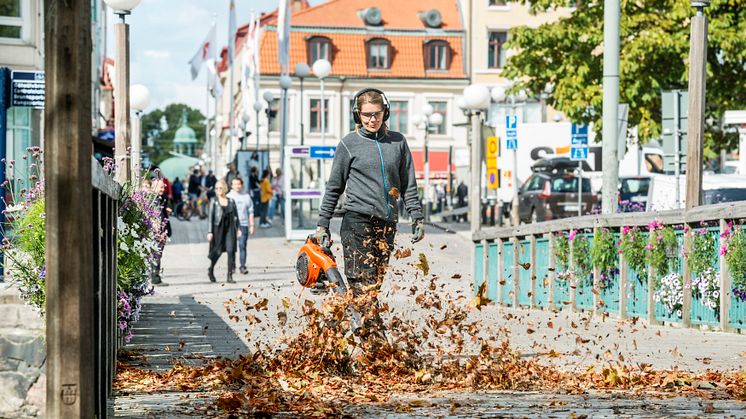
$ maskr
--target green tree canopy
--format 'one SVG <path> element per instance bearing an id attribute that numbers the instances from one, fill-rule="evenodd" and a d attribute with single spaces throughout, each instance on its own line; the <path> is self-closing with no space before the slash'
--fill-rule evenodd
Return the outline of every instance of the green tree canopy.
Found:
<path id="1" fill-rule="evenodd" d="M 170 157 L 169 153 L 172 149 L 173 139 L 176 131 L 179 127 L 183 110 L 187 110 L 187 123 L 195 132 L 197 140 L 197 149 L 203 148 L 205 140 L 205 117 L 199 110 L 192 108 L 185 104 L 169 104 L 163 109 L 157 109 L 146 114 L 142 118 L 142 129 L 144 141 L 152 141 L 153 147 L 145 147 L 145 150 L 149 155 L 150 160 L 155 164 L 159 164 L 164 160 Z"/>
<path id="2" fill-rule="evenodd" d="M 554 86 L 547 104 L 563 112 L 574 122 L 593 122 L 597 133 L 601 134 L 603 54 L 603 29 L 604 13 L 603 0 L 522 0 L 536 13 L 576 4 L 576 8 L 569 16 L 536 28 L 520 27 L 511 30 L 508 47 L 518 52 L 507 61 L 504 76 L 521 80 L 515 89 L 525 88 L 534 94 L 544 91 L 546 86 Z M 620 37 L 620 102 L 629 104 L 629 126 L 637 126 L 642 141 L 659 138 L 661 131 L 661 90 L 687 89 L 690 28 L 690 19 L 695 13 L 688 0 L 621 0 Z M 720 121 L 725 110 L 746 108 L 746 0 L 713 0 L 706 12 L 709 21 L 706 106 L 707 134 L 705 146 L 710 152 L 735 146 L 737 140 L 736 135 L 723 132 Z"/>

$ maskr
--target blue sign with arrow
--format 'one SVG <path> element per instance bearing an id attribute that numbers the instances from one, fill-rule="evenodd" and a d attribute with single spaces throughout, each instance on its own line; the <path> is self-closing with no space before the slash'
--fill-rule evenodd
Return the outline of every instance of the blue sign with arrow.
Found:
<path id="1" fill-rule="evenodd" d="M 336 150 L 336 146 L 311 146 L 309 149 L 309 157 L 317 159 L 329 159 L 333 158 Z"/>

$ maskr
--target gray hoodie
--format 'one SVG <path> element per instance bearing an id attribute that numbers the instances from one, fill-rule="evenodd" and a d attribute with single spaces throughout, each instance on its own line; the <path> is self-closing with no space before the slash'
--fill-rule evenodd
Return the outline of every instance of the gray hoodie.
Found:
<path id="1" fill-rule="evenodd" d="M 398 209 L 397 200 L 403 198 L 408 212 L 415 219 L 424 218 L 418 195 L 414 165 L 408 145 L 403 135 L 390 130 L 385 136 L 382 129 L 375 133 L 370 133 L 363 128 L 356 132 L 351 132 L 342 139 L 337 147 L 322 203 L 320 208 L 318 225 L 328 228 L 336 205 L 341 193 L 346 192 L 347 199 L 342 209 L 377 217 L 392 222 L 398 222 Z"/>

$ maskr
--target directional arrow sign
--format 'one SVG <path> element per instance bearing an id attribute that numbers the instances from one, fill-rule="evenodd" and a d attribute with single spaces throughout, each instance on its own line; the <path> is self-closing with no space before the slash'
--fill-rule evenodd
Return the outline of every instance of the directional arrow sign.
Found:
<path id="1" fill-rule="evenodd" d="M 336 150 L 336 146 L 311 146 L 309 152 L 310 154 L 310 158 L 323 159 L 329 159 L 333 158 Z"/>

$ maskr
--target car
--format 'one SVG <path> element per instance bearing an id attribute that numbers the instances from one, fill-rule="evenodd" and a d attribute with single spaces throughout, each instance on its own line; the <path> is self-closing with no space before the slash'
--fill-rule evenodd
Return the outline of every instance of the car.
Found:
<path id="1" fill-rule="evenodd" d="M 721 174 L 730 174 L 739 175 L 741 174 L 739 168 L 739 161 L 726 161 L 723 165 L 722 169 Z M 746 173 L 743 174 L 746 175 Z"/>
<path id="2" fill-rule="evenodd" d="M 590 178 L 581 178 L 582 193 L 580 207 L 578 200 L 578 175 L 566 172 L 549 173 L 545 172 L 536 172 L 526 181 L 518 193 L 520 221 L 525 223 L 543 221 L 571 217 L 579 215 L 579 209 L 584 214 L 590 214 L 596 206 L 598 201 L 598 196 L 592 192 Z"/>
<path id="3" fill-rule="evenodd" d="M 643 212 L 647 209 L 648 194 L 651 178 L 650 176 L 632 176 L 620 178 L 618 200 L 619 212 Z"/>

